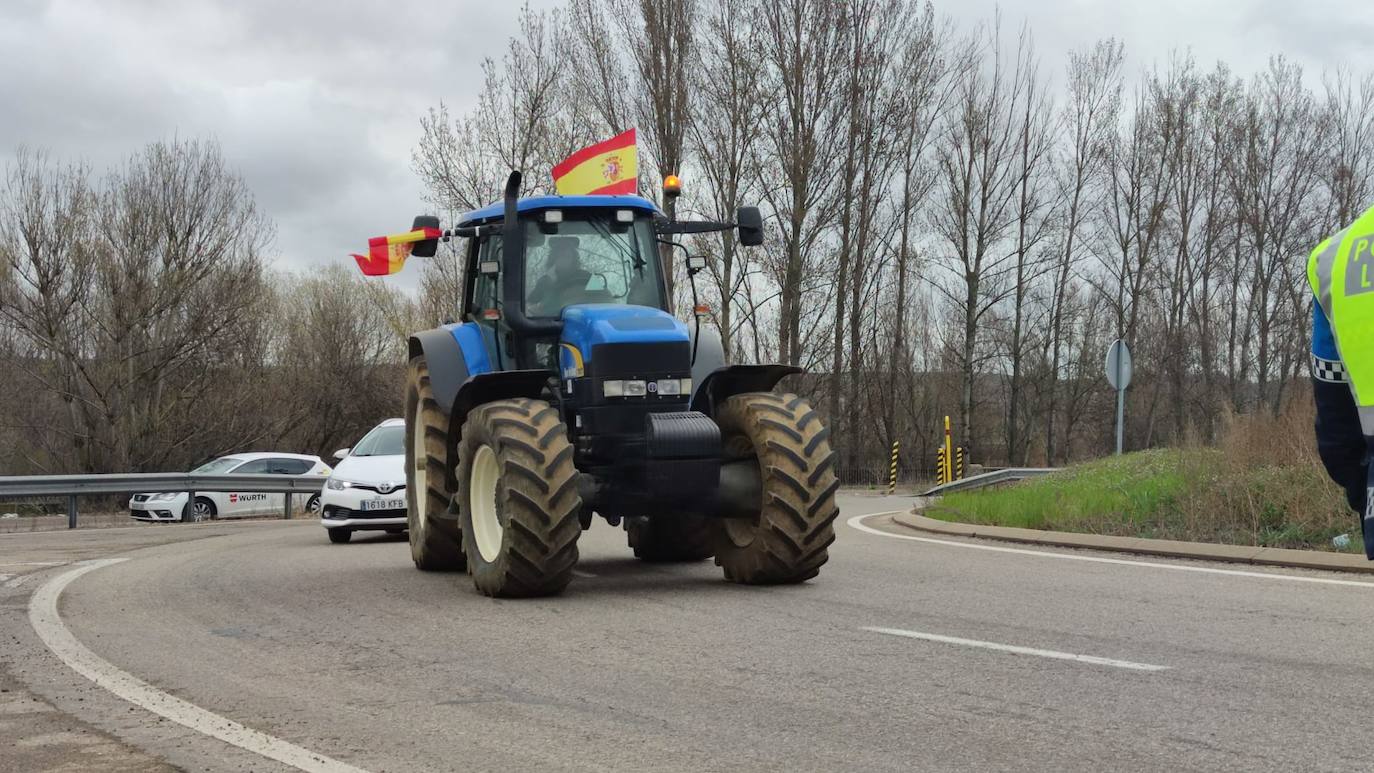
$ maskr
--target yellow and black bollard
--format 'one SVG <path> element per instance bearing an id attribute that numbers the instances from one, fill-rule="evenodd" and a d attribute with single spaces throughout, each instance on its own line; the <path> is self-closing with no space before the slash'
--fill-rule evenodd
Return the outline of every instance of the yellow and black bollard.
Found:
<path id="1" fill-rule="evenodd" d="M 899 441 L 894 440 L 892 446 L 889 481 L 887 495 L 894 495 L 896 486 L 899 448 Z"/>
<path id="2" fill-rule="evenodd" d="M 952 467 L 954 459 L 952 442 L 951 423 L 949 416 L 944 416 L 943 462 L 944 474 L 940 482 L 946 484 L 953 481 L 953 469 Z"/>
<path id="3" fill-rule="evenodd" d="M 964 477 L 964 450 L 961 446 L 956 448 L 956 458 L 954 472 L 954 480 L 962 480 Z"/>
<path id="4" fill-rule="evenodd" d="M 944 447 L 937 448 L 936 481 L 937 485 L 942 485 L 948 482 L 947 477 L 947 468 Z"/>

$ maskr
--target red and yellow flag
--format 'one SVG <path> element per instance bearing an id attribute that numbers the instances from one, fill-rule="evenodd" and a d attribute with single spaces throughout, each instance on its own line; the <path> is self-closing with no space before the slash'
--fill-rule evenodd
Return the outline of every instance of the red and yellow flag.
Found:
<path id="1" fill-rule="evenodd" d="M 352 254 L 364 276 L 382 276 L 394 274 L 400 271 L 416 242 L 439 238 L 442 232 L 435 228 L 420 228 L 405 233 L 369 238 L 369 251 L 367 256 L 356 254 Z"/>
<path id="2" fill-rule="evenodd" d="M 632 128 L 611 139 L 577 151 L 552 169 L 556 192 L 561 195 L 635 194 L 637 190 L 637 163 L 636 130 Z"/>

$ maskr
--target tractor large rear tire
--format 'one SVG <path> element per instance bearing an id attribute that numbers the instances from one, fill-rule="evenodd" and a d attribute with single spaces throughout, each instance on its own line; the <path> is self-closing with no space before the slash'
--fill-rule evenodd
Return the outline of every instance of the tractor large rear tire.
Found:
<path id="1" fill-rule="evenodd" d="M 569 584 L 578 557 L 577 540 L 582 531 L 579 516 L 581 505 L 572 449 L 557 411 L 543 400 L 511 399 L 484 404 L 468 414 L 459 448 L 459 509 L 468 567 L 478 591 L 493 597 L 535 597 L 559 593 Z"/>
<path id="2" fill-rule="evenodd" d="M 627 540 L 636 557 L 647 562 L 656 563 L 701 561 L 713 556 L 716 525 L 701 516 L 687 515 L 679 515 L 650 518 L 631 517 L 626 520 Z"/>
<path id="3" fill-rule="evenodd" d="M 762 486 L 761 509 L 754 518 L 721 518 L 715 560 L 729 581 L 747 584 L 774 584 L 799 583 L 816 576 L 828 557 L 827 547 L 835 540 L 833 523 L 839 512 L 834 499 L 838 486 L 827 428 L 805 399 L 792 394 L 746 393 L 727 399 L 717 416 L 727 460 L 753 457 L 759 461 Z"/>
<path id="4" fill-rule="evenodd" d="M 446 446 L 447 420 L 434 397 L 424 357 L 415 357 L 409 364 L 405 404 L 407 501 L 407 526 L 413 562 L 417 568 L 426 571 L 462 571 L 466 567 L 458 521 L 441 517 L 448 508 L 450 495 L 447 489 L 447 459 Z"/>

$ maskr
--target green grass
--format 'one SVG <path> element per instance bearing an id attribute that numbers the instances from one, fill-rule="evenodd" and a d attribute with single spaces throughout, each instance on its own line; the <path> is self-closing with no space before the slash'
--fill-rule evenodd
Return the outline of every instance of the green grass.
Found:
<path id="1" fill-rule="evenodd" d="M 1334 550 L 1330 539 L 1341 533 L 1353 532 L 1351 550 L 1359 551 L 1358 521 L 1316 463 L 1292 465 L 1234 463 L 1216 449 L 1158 449 L 1084 463 L 1054 474 L 1003 487 L 948 494 L 924 514 L 947 521 L 1061 531 L 1262 546 Z"/>

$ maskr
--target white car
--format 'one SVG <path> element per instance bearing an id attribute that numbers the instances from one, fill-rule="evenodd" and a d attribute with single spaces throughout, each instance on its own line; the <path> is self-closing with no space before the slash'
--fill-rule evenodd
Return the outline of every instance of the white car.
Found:
<path id="1" fill-rule="evenodd" d="M 355 530 L 384 530 L 390 533 L 400 533 L 407 528 L 407 512 L 405 464 L 405 427 L 403 419 L 389 419 L 374 427 L 352 449 L 342 449 L 334 454 L 338 460 L 321 496 L 321 522 L 333 543 L 347 543 Z"/>
<path id="2" fill-rule="evenodd" d="M 188 494 L 184 492 L 134 494 L 129 503 L 131 518 L 143 521 L 200 521 L 213 518 L 226 518 L 283 513 L 285 494 L 246 492 L 197 492 L 193 506 L 188 507 Z M 220 457 L 195 469 L 193 473 L 218 474 L 271 474 L 294 475 L 308 474 L 327 475 L 331 469 L 317 456 L 285 453 L 253 452 Z M 306 505 L 307 512 L 318 512 L 320 495 L 309 496 Z"/>

